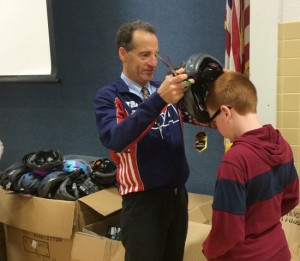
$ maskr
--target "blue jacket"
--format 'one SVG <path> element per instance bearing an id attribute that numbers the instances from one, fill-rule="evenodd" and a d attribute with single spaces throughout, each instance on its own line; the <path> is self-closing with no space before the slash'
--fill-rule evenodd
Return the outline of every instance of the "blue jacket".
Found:
<path id="1" fill-rule="evenodd" d="M 129 88 L 121 78 L 114 82 L 99 89 L 96 94 L 95 102 L 94 102 L 97 126 L 102 144 L 110 150 L 110 154 L 112 158 L 117 164 L 118 168 L 117 173 L 117 180 L 120 186 L 120 194 L 124 195 L 128 193 L 164 187 L 174 188 L 177 187 L 184 187 L 189 175 L 189 169 L 184 148 L 183 130 L 182 125 L 181 112 L 176 104 L 166 104 L 164 100 L 155 92 L 145 102 L 138 96 L 129 92 Z M 158 88 L 159 82 L 151 82 L 151 85 Z"/>

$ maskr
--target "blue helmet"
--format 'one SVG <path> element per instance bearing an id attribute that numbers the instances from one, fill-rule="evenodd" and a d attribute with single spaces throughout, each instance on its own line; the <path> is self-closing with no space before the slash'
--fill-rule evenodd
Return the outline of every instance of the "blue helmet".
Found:
<path id="1" fill-rule="evenodd" d="M 36 195 L 37 193 L 37 191 L 43 178 L 41 176 L 37 175 L 32 172 L 28 172 L 24 174 L 19 178 L 16 191 L 20 193 L 27 194 Z"/>
<path id="2" fill-rule="evenodd" d="M 63 163 L 63 167 L 62 171 L 67 172 L 65 173 L 70 173 L 75 171 L 79 169 L 81 169 L 85 174 L 89 174 L 91 170 L 90 166 L 89 165 L 85 160 L 79 159 L 68 159 L 70 160 L 65 160 Z"/>

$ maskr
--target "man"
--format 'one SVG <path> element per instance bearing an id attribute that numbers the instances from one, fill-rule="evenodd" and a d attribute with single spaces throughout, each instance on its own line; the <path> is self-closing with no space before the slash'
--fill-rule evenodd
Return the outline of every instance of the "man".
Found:
<path id="1" fill-rule="evenodd" d="M 176 103 L 183 97 L 184 89 L 190 84 L 184 80 L 188 78 L 183 69 L 178 69 L 175 75 L 167 75 L 162 83 L 152 81 L 157 65 L 157 56 L 159 49 L 155 28 L 148 23 L 139 20 L 124 24 L 120 27 L 116 35 L 116 40 L 119 57 L 123 66 L 121 77 L 112 83 L 102 87 L 97 92 L 95 100 L 95 112 L 100 139 L 103 145 L 110 149 L 110 155 L 118 166 L 116 178 L 119 184 L 119 191 L 123 199 L 121 222 L 121 239 L 126 251 L 124 260 L 135 261 L 181 261 L 183 257 L 188 222 L 187 205 L 188 200 L 185 185 L 189 175 L 189 169 L 184 148 L 181 113 Z"/>
<path id="2" fill-rule="evenodd" d="M 252 82 L 240 73 L 230 72 L 225 72 L 210 86 L 206 102 L 207 109 L 211 118 L 210 123 L 211 127 L 215 127 L 224 137 L 228 137 L 233 143 L 231 147 L 224 155 L 219 166 L 214 195 L 212 225 L 210 233 L 203 244 L 203 254 L 211 261 L 289 261 L 291 257 L 285 235 L 280 222 L 281 217 L 291 211 L 299 203 L 299 179 L 294 164 L 292 150 L 281 134 L 270 125 L 261 125 L 256 112 L 257 102 L 257 95 L 256 90 Z"/>

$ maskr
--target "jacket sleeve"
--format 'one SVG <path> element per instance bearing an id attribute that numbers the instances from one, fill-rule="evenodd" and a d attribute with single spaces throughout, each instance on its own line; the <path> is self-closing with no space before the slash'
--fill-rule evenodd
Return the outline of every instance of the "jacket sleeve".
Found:
<path id="1" fill-rule="evenodd" d="M 162 109 L 166 104 L 162 98 L 156 93 L 152 94 L 147 100 L 140 104 L 138 106 L 135 112 L 129 115 L 120 99 L 113 88 L 102 88 L 97 92 L 94 104 L 95 108 L 95 112 L 98 131 L 99 131 L 100 139 L 104 146 L 119 153 L 124 150 L 132 143 L 137 141 L 147 133 L 160 113 Z"/>

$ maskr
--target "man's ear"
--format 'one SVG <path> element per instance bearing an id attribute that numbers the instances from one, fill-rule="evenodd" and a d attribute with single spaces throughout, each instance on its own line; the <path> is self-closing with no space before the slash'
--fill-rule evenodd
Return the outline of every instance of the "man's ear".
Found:
<path id="1" fill-rule="evenodd" d="M 119 49 L 119 57 L 122 62 L 124 62 L 126 57 L 127 51 L 126 52 L 125 48 L 121 47 Z"/>

